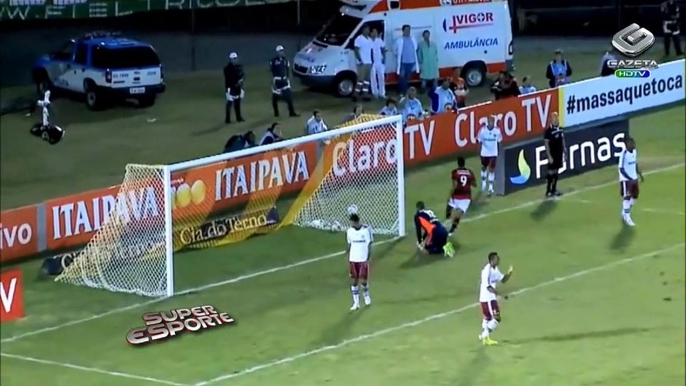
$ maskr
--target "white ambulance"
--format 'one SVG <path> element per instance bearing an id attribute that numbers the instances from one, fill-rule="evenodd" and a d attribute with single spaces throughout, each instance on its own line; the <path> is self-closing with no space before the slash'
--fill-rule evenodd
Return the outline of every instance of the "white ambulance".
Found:
<path id="1" fill-rule="evenodd" d="M 356 80 L 356 61 L 354 53 L 354 41 L 365 25 L 382 32 L 387 51 L 385 59 L 387 84 L 397 84 L 397 56 L 394 49 L 396 40 L 402 36 L 402 25 L 411 26 L 411 34 L 419 44 L 424 30 L 430 31 L 431 37 L 438 47 L 439 74 L 441 78 L 452 76 L 455 68 L 461 68 L 462 77 L 469 86 L 474 87 L 484 84 L 487 74 L 511 69 L 513 54 L 511 18 L 507 0 L 341 0 L 344 4 L 337 15 L 333 17 L 317 36 L 295 56 L 293 63 L 294 74 L 308 87 L 333 89 L 339 96 L 348 96 L 352 94 Z M 418 73 L 413 78 L 418 80 Z"/>

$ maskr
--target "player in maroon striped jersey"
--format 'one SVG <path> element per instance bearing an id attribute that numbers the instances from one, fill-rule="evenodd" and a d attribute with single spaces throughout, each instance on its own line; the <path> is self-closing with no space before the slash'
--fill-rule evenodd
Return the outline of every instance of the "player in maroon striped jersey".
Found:
<path id="1" fill-rule="evenodd" d="M 472 171 L 465 167 L 466 163 L 464 157 L 458 157 L 457 162 L 458 168 L 453 170 L 451 174 L 452 183 L 446 216 L 451 220 L 452 224 L 449 232 L 451 236 L 456 229 L 462 217 L 467 211 L 470 205 L 472 196 L 471 187 L 477 187 L 476 179 Z"/>

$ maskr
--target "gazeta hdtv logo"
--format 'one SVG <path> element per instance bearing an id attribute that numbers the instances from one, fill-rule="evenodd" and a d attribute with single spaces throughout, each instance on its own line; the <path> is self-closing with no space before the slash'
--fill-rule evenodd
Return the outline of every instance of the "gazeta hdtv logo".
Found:
<path id="1" fill-rule="evenodd" d="M 518 169 L 520 174 L 515 177 L 510 177 L 511 182 L 516 185 L 522 185 L 526 183 L 529 179 L 531 175 L 531 169 L 527 162 L 524 154 L 524 150 L 520 150 L 518 157 Z"/>
<path id="2" fill-rule="evenodd" d="M 617 69 L 615 72 L 615 76 L 618 78 L 649 78 L 651 74 L 649 70 L 645 69 L 637 70 L 639 69 Z"/>

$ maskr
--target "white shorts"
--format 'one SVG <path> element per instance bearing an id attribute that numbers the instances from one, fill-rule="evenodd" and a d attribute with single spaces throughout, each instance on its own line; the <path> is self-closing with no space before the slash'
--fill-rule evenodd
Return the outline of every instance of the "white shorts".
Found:
<path id="1" fill-rule="evenodd" d="M 468 199 L 452 199 L 451 197 L 448 204 L 452 209 L 459 210 L 464 214 L 466 214 L 472 200 Z"/>

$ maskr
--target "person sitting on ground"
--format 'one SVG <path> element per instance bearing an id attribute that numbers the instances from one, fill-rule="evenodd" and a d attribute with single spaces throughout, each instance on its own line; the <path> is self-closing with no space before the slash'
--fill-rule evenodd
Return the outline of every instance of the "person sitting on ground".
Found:
<path id="1" fill-rule="evenodd" d="M 282 132 L 280 124 L 275 121 L 266 131 L 261 138 L 259 144 L 260 146 L 278 142 L 283 140 Z"/>
<path id="2" fill-rule="evenodd" d="M 237 134 L 230 137 L 225 144 L 224 148 L 223 153 L 228 153 L 238 151 L 252 147 L 256 146 L 256 140 L 254 132 L 249 131 L 242 135 Z"/>
<path id="3" fill-rule="evenodd" d="M 396 105 L 396 101 L 394 99 L 390 98 L 388 100 L 387 98 L 384 108 L 380 109 L 379 115 L 386 116 L 393 116 L 398 115 L 398 109 Z"/>

